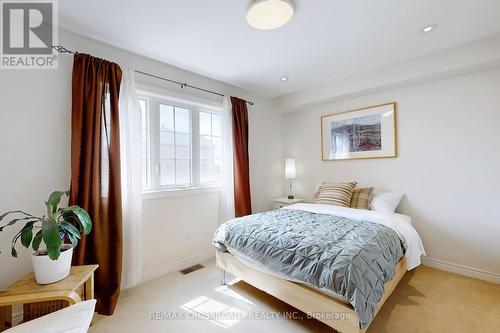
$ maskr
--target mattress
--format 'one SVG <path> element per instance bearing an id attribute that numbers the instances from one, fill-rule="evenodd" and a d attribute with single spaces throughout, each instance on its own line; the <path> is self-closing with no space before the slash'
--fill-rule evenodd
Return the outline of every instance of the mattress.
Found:
<path id="1" fill-rule="evenodd" d="M 306 286 L 319 292 L 343 303 L 349 304 L 345 297 L 327 289 L 323 288 L 318 288 L 308 283 L 300 281 L 296 279 L 291 278 L 279 272 L 271 270 L 271 269 L 247 256 L 240 252 L 232 248 L 227 248 L 227 251 L 237 258 L 240 262 L 253 269 L 266 274 L 285 280 L 301 284 Z"/>

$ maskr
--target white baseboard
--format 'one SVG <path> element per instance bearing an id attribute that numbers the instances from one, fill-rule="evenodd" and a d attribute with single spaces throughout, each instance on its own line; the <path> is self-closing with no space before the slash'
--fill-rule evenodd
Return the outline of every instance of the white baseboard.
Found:
<path id="1" fill-rule="evenodd" d="M 422 257 L 422 264 L 426 266 L 449 272 L 465 276 L 479 279 L 495 283 L 500 284 L 500 274 L 498 274 L 474 268 L 452 263 L 447 262 L 427 257 Z"/>
<path id="2" fill-rule="evenodd" d="M 211 250 L 205 252 L 199 253 L 190 257 L 182 259 L 170 264 L 162 266 L 152 270 L 147 271 L 142 273 L 142 283 L 159 277 L 167 274 L 181 270 L 193 265 L 201 262 L 215 257 L 215 250 Z"/>

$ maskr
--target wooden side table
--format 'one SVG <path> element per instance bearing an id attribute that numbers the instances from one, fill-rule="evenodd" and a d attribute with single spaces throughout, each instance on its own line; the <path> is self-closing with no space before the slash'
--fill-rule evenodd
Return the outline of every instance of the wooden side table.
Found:
<path id="1" fill-rule="evenodd" d="M 303 202 L 305 200 L 300 198 L 290 199 L 286 198 L 288 197 L 284 197 L 282 198 L 278 198 L 273 200 L 273 209 L 277 209 L 281 208 L 297 203 Z"/>
<path id="2" fill-rule="evenodd" d="M 68 277 L 58 282 L 46 285 L 40 285 L 36 283 L 34 273 L 30 273 L 25 276 L 13 284 L 6 290 L 0 293 L 0 332 L 12 326 L 12 305 L 19 304 L 23 304 L 23 321 L 27 321 L 44 315 L 70 305 L 86 300 L 94 299 L 94 272 L 98 267 L 98 265 L 87 265 L 83 266 L 72 266 Z"/>

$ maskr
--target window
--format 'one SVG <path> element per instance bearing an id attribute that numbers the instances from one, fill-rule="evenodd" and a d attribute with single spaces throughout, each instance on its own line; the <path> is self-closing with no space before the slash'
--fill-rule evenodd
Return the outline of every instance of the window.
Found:
<path id="1" fill-rule="evenodd" d="M 143 172 L 142 183 L 145 191 L 158 191 L 170 189 L 206 186 L 215 186 L 220 183 L 222 162 L 221 119 L 220 109 L 184 101 L 180 102 L 171 99 L 143 93 L 138 100 L 141 109 L 142 121 L 142 146 L 143 150 L 142 161 Z"/>
<path id="2" fill-rule="evenodd" d="M 191 112 L 189 109 L 181 108 L 166 104 L 160 103 L 159 108 L 159 183 L 160 186 L 188 185 L 192 184 L 192 166 L 191 162 L 192 158 L 191 132 Z"/>
<path id="3" fill-rule="evenodd" d="M 221 115 L 216 113 L 200 111 L 199 115 L 200 131 L 200 183 L 216 183 L 220 181 L 222 162 L 221 130 Z"/>

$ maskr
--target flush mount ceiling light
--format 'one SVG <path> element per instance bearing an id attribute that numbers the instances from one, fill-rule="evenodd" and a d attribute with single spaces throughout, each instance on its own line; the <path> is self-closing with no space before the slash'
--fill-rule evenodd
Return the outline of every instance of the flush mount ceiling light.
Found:
<path id="1" fill-rule="evenodd" d="M 255 0 L 250 6 L 247 13 L 247 21 L 249 25 L 256 29 L 263 30 L 269 30 L 277 28 L 287 23 L 294 15 L 294 6 L 290 0 Z"/>
<path id="2" fill-rule="evenodd" d="M 437 27 L 436 23 L 431 25 L 425 26 L 422 30 L 422 32 L 427 33 L 428 33 L 436 29 Z"/>
<path id="3" fill-rule="evenodd" d="M 282 81 L 288 81 L 289 79 L 289 77 L 285 76 L 284 76 L 279 79 Z"/>

